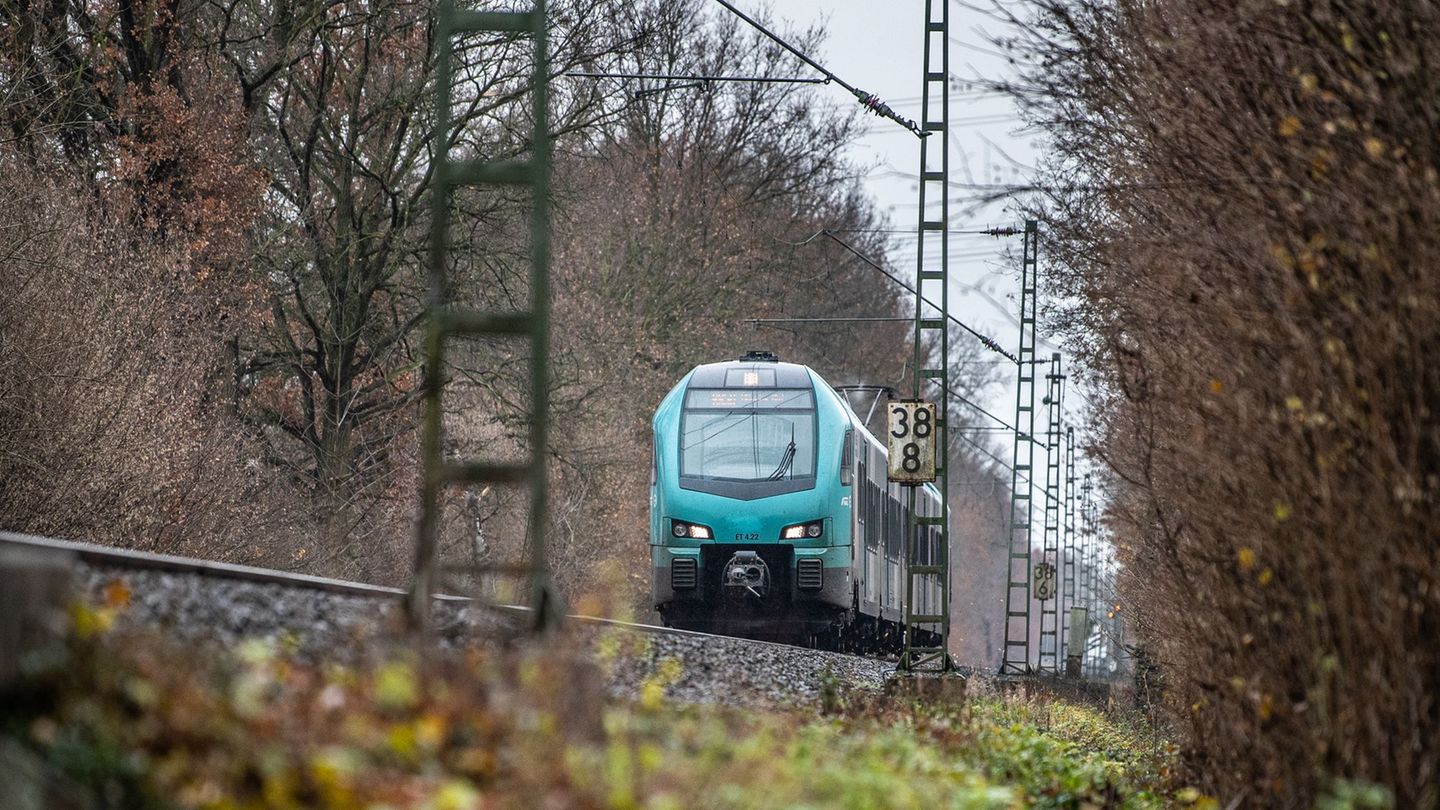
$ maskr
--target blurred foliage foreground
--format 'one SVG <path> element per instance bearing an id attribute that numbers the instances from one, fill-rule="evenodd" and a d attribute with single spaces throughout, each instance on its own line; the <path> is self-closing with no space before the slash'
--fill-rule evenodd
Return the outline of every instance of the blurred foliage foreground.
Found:
<path id="1" fill-rule="evenodd" d="M 599 662 L 515 648 L 420 656 L 401 647 L 363 652 L 346 665 L 309 662 L 286 641 L 248 642 L 230 651 L 182 649 L 152 631 L 134 632 L 114 624 L 123 604 L 74 608 L 65 647 L 29 657 L 30 687 L 0 704 L 0 796 L 9 807 L 381 808 L 596 807 L 962 807 L 966 808 L 1214 806 L 1169 773 L 1173 748 L 1142 724 L 1048 698 L 985 697 L 946 707 L 840 689 L 828 681 L 816 709 L 678 705 L 666 698 L 669 687 L 686 676 L 679 661 L 663 660 L 631 702 L 604 698 L 605 667 L 648 642 L 632 633 L 600 643 Z"/>

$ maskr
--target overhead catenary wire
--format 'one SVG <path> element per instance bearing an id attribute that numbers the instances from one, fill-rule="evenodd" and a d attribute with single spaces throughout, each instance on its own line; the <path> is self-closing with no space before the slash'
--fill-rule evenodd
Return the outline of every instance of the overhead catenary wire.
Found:
<path id="1" fill-rule="evenodd" d="M 826 323 L 849 322 L 911 322 L 913 318 L 901 316 L 890 317 L 808 317 L 786 318 L 752 318 L 745 320 L 757 328 L 762 325 L 785 323 Z M 1008 423 L 988 410 L 946 386 L 945 391 L 956 400 L 997 423 L 999 427 L 977 426 L 969 426 L 963 429 L 987 430 L 1002 431 L 1019 435 L 1018 431 Z M 1034 442 L 1033 436 L 1025 439 Z"/>
<path id="2" fill-rule="evenodd" d="M 632 97 L 637 100 L 645 96 L 685 89 L 712 90 L 714 84 L 731 83 L 792 84 L 830 84 L 829 78 L 769 76 L 737 76 L 694 74 L 627 73 L 584 71 L 570 71 L 559 75 L 576 78 L 654 81 L 667 81 L 664 87 L 643 88 L 633 92 Z"/>
<path id="3" fill-rule="evenodd" d="M 1002 419 L 981 406 L 965 397 L 947 386 L 943 387 L 947 394 L 970 408 L 994 421 L 1008 431 L 1016 434 L 1017 438 L 1020 436 L 1020 432 L 1014 427 L 1010 425 Z M 1030 437 L 1025 438 L 1032 440 Z"/>
<path id="4" fill-rule="evenodd" d="M 927 137 L 930 133 L 924 130 L 914 121 L 898 114 L 875 94 L 864 91 L 845 81 L 804 53 L 737 8 L 727 0 L 716 0 L 719 4 L 764 35 L 825 76 L 827 80 L 832 81 L 847 90 L 868 110 L 878 116 L 892 120 L 921 138 Z"/>
<path id="5" fill-rule="evenodd" d="M 831 78 L 764 76 L 735 76 L 692 74 L 634 73 L 597 72 L 591 71 L 568 71 L 559 75 L 579 78 L 657 80 L 685 81 L 705 83 L 781 83 L 827 84 L 831 82 Z"/>
<path id="6" fill-rule="evenodd" d="M 911 228 L 833 228 L 829 231 L 836 233 L 876 233 L 901 234 L 915 236 L 920 233 L 917 229 Z M 962 229 L 946 229 L 947 233 L 954 235 L 983 236 L 993 237 L 997 235 L 1014 235 L 1019 232 L 1011 226 L 1004 228 L 995 228 L 978 230 Z M 938 233 L 938 231 L 929 231 L 929 233 Z"/>
<path id="7" fill-rule="evenodd" d="M 785 323 L 845 323 L 856 322 L 860 323 L 869 322 L 911 322 L 913 318 L 902 316 L 895 316 L 891 317 L 804 317 L 782 318 L 754 318 L 746 319 L 753 327 L 757 328 L 762 325 Z"/>
<path id="8" fill-rule="evenodd" d="M 962 433 L 956 433 L 957 436 L 980 451 L 1007 471 L 1015 472 L 1012 466 L 998 457 L 990 450 Z M 1059 499 L 1043 486 L 1039 488 L 1046 499 L 1059 503 Z M 1022 473 L 1016 473 L 1016 477 L 1030 486 L 1032 490 L 1036 488 L 1032 480 L 1026 475 Z"/>
<path id="9" fill-rule="evenodd" d="M 806 244 L 821 236 L 827 237 L 910 293 L 917 295 L 920 301 L 939 310 L 939 306 L 929 299 L 919 295 L 916 289 L 881 265 L 861 252 L 856 248 L 827 229 L 823 229 L 798 243 L 789 243 L 797 246 Z M 977 339 L 986 348 L 1005 357 L 1015 363 L 1019 362 L 1017 357 L 1003 348 L 992 338 L 978 331 L 951 315 L 947 312 L 945 317 Z M 1004 230 L 996 229 L 996 235 L 1009 235 Z"/>

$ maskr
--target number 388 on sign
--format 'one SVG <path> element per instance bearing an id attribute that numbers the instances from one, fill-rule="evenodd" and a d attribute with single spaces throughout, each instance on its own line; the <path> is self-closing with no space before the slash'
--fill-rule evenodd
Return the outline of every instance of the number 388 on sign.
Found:
<path id="1" fill-rule="evenodd" d="M 932 482 L 936 479 L 936 435 L 937 431 L 936 408 L 933 403 L 918 401 L 894 401 L 889 404 L 888 429 L 889 481 L 908 484 Z"/>

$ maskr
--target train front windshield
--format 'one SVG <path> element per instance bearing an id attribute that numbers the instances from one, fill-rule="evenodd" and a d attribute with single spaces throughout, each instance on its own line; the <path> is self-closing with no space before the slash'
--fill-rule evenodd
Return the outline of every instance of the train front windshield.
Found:
<path id="1" fill-rule="evenodd" d="M 681 459 L 680 472 L 682 477 L 738 481 L 778 481 L 815 477 L 816 420 L 813 393 L 810 389 L 743 389 L 727 388 L 688 391 L 681 426 Z"/>

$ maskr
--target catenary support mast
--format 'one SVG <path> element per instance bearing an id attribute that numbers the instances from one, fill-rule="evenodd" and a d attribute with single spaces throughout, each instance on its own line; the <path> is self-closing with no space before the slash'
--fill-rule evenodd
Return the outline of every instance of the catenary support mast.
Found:
<path id="1" fill-rule="evenodd" d="M 1063 437 L 1061 430 L 1064 377 L 1059 352 L 1052 355 L 1050 372 L 1046 375 L 1048 424 L 1046 448 L 1047 461 L 1043 510 L 1044 515 L 1042 560 L 1037 566 L 1037 581 L 1046 581 L 1045 591 L 1035 594 L 1040 607 L 1039 652 L 1037 670 L 1043 673 L 1057 674 L 1059 670 L 1058 646 L 1057 597 L 1059 556 L 1061 468 Z"/>
<path id="2" fill-rule="evenodd" d="M 1060 636 L 1061 662 L 1074 653 L 1066 649 L 1070 639 L 1071 625 L 1071 609 L 1077 606 L 1076 589 L 1077 556 L 1076 551 L 1076 506 L 1075 434 L 1073 426 L 1068 426 L 1064 433 L 1064 495 L 1062 509 L 1062 529 L 1060 563 Z"/>
<path id="3" fill-rule="evenodd" d="M 495 483 L 527 485 L 529 492 L 528 563 L 518 568 L 529 578 L 535 628 L 540 629 L 558 616 L 545 556 L 547 503 L 548 355 L 550 220 L 548 209 L 551 145 L 548 123 L 548 66 L 546 0 L 536 0 L 531 12 L 481 11 L 456 8 L 452 0 L 440 0 L 436 22 L 437 56 L 432 160 L 434 173 L 430 239 L 426 355 L 424 385 L 421 502 L 414 573 L 407 606 L 411 627 L 422 631 L 427 625 L 437 569 L 440 500 L 446 485 Z M 478 336 L 513 338 L 529 342 L 530 400 L 528 458 L 521 462 L 483 462 L 446 459 L 442 431 L 445 345 L 448 339 Z M 530 231 L 530 302 L 528 311 L 475 312 L 454 307 L 447 301 L 451 196 L 460 187 L 496 184 L 529 193 L 531 200 Z M 458 137 L 450 117 L 456 83 L 454 48 L 455 38 L 479 33 L 531 39 L 533 55 L 530 90 L 531 151 L 527 159 L 497 162 L 451 156 Z"/>
<path id="4" fill-rule="evenodd" d="M 1032 561 L 1031 545 L 1036 367 L 1036 303 L 1038 260 L 1038 222 L 1028 219 L 1025 223 L 1020 286 L 1019 341 L 1016 354 L 1018 372 L 1014 426 L 1016 431 L 1013 450 L 1005 618 L 1005 640 L 1002 652 L 1002 674 L 1021 674 L 1030 671 L 1031 611 L 1030 581 Z"/>
<path id="5" fill-rule="evenodd" d="M 919 230 L 914 321 L 913 394 L 917 399 L 933 395 L 937 410 L 935 442 L 937 486 L 941 505 L 939 516 L 918 516 L 916 490 L 910 486 L 904 550 L 905 566 L 904 649 L 897 668 L 902 672 L 948 672 L 951 661 L 948 653 L 950 593 L 948 503 L 949 454 L 948 449 L 949 357 L 948 320 L 948 238 L 949 0 L 926 0 L 925 9 L 920 131 Z M 935 581 L 939 586 L 939 605 L 918 606 L 915 600 L 917 582 Z"/>

